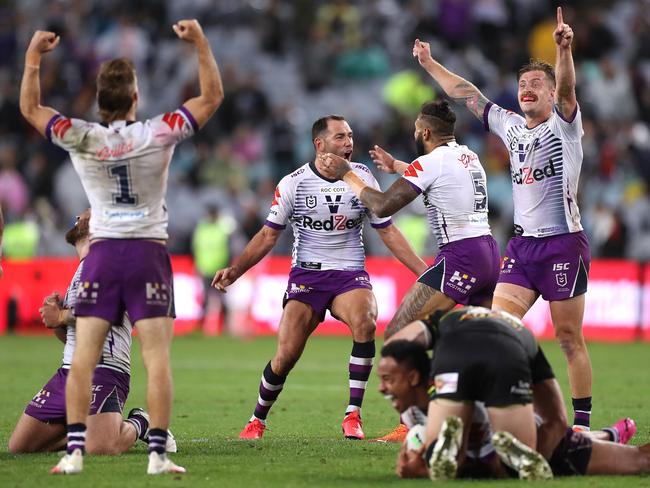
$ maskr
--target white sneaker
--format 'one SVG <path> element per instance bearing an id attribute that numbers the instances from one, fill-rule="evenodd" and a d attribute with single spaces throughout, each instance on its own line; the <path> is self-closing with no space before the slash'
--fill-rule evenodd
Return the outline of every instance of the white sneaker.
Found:
<path id="1" fill-rule="evenodd" d="M 531 448 L 516 438 L 509 432 L 502 431 L 495 433 L 492 437 L 492 443 L 502 462 L 518 472 L 520 479 L 531 480 L 544 480 L 553 478 L 552 471 L 548 463 L 541 454 Z"/>
<path id="2" fill-rule="evenodd" d="M 83 468 L 83 455 L 81 449 L 76 449 L 70 454 L 65 454 L 59 461 L 57 465 L 50 470 L 50 474 L 76 474 L 81 472 Z"/>
<path id="3" fill-rule="evenodd" d="M 456 478 L 457 464 L 457 457 L 462 443 L 463 433 L 463 424 L 461 419 L 456 416 L 449 416 L 444 422 L 433 450 L 431 458 L 429 461 L 429 475 L 432 481 L 449 480 Z"/>
<path id="4" fill-rule="evenodd" d="M 147 474 L 152 474 L 154 475 L 166 473 L 186 473 L 186 469 L 182 467 L 175 465 L 165 454 L 161 455 L 156 452 L 151 452 L 149 455 L 149 461 L 148 465 Z"/>

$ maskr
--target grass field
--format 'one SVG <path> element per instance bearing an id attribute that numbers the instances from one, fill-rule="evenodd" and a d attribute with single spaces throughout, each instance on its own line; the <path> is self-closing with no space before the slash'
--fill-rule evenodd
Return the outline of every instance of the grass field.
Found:
<path id="1" fill-rule="evenodd" d="M 52 337 L 0 337 L 0 487 L 69 486 L 169 486 L 184 487 L 207 486 L 229 487 L 350 486 L 425 486 L 429 480 L 400 481 L 393 473 L 397 445 L 344 441 L 339 427 L 347 400 L 347 362 L 351 345 L 347 338 L 313 338 L 269 416 L 269 427 L 264 439 L 256 442 L 238 440 L 237 435 L 252 412 L 262 369 L 274 351 L 274 338 L 267 338 L 245 342 L 230 339 L 193 336 L 175 339 L 173 351 L 175 398 L 172 428 L 178 440 L 179 452 L 173 459 L 188 469 L 188 475 L 152 477 L 146 476 L 146 449 L 141 443 L 128 453 L 118 457 L 87 457 L 84 472 L 77 477 L 52 477 L 46 471 L 57 462 L 57 454 L 13 456 L 5 451 L 8 438 L 25 405 L 58 367 L 62 346 Z M 593 426 L 603 426 L 623 416 L 634 416 L 639 428 L 633 444 L 650 443 L 650 346 L 641 344 L 621 345 L 590 344 L 594 371 L 594 405 Z M 379 436 L 395 426 L 398 417 L 377 390 L 377 380 L 373 373 L 364 405 L 365 432 L 369 438 Z M 548 482 L 548 486 L 579 487 L 650 487 L 650 476 L 570 478 Z M 144 403 L 144 377 L 138 350 L 135 344 L 133 381 L 127 409 Z M 556 345 L 549 343 L 545 348 L 566 393 L 565 364 Z M 503 481 L 456 481 L 453 486 L 502 486 Z M 510 487 L 524 482 L 514 480 L 506 482 Z"/>

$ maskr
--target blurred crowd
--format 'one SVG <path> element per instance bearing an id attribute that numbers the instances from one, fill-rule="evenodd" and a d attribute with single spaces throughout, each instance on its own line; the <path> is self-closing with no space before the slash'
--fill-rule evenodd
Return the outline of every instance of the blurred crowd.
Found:
<path id="1" fill-rule="evenodd" d="M 67 155 L 30 129 L 19 113 L 18 94 L 26 46 L 35 28 L 51 30 L 61 34 L 61 45 L 44 59 L 41 76 L 43 101 L 68 116 L 95 120 L 94 80 L 101 61 L 126 55 L 135 61 L 140 89 L 140 119 L 173 109 L 197 92 L 196 61 L 190 49 L 175 37 L 170 26 L 180 18 L 196 18 L 202 23 L 220 65 L 226 98 L 214 118 L 195 138 L 178 146 L 172 162 L 168 196 L 170 247 L 173 253 L 209 252 L 211 237 L 222 248 L 214 259 L 203 258 L 208 269 L 225 264 L 262 226 L 278 179 L 314 156 L 309 132 L 315 118 L 334 112 L 347 117 L 356 135 L 354 159 L 372 166 L 367 149 L 377 143 L 402 160 L 414 159 L 413 122 L 420 104 L 441 94 L 410 54 L 414 38 L 430 41 L 434 58 L 477 85 L 489 99 L 517 111 L 516 74 L 518 67 L 532 57 L 554 62 L 555 7 L 561 2 L 530 0 L 141 0 L 137 2 L 105 0 L 20 0 L 0 3 L 0 198 L 6 221 L 4 252 L 6 257 L 73 254 L 61 236 L 88 203 Z M 575 31 L 574 49 L 578 97 L 584 122 L 584 160 L 579 192 L 583 223 L 590 238 L 593 256 L 650 260 L 650 0 L 585 0 L 562 2 L 565 20 Z M 503 246 L 512 231 L 512 206 L 508 158 L 501 143 L 462 107 L 458 107 L 457 139 L 477 152 L 488 172 L 490 220 L 497 239 Z M 420 253 L 431 255 L 437 250 L 427 231 L 422 205 L 415 203 L 395 219 Z M 369 227 L 366 233 L 369 254 L 387 252 Z M 274 253 L 288 254 L 292 235 L 287 231 Z M 376 174 L 383 187 L 395 177 Z"/>

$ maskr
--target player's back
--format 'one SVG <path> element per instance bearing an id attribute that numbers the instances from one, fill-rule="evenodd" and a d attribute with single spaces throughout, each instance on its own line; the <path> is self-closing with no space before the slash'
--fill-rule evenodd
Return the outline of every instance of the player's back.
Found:
<path id="1" fill-rule="evenodd" d="M 54 143 L 69 151 L 72 162 L 79 176 L 92 208 L 90 231 L 92 238 L 139 238 L 166 239 L 168 218 L 165 200 L 169 164 L 176 144 L 196 130 L 196 123 L 188 111 L 182 108 L 142 122 L 116 121 L 106 124 L 95 123 L 58 116 L 51 121 L 47 133 Z"/>
<path id="2" fill-rule="evenodd" d="M 487 182 L 485 172 L 477 155 L 466 146 L 450 142 L 436 148 L 428 154 L 419 157 L 408 168 L 402 176 L 408 181 L 423 195 L 430 226 L 436 237 L 439 246 L 462 239 L 477 237 L 490 234 L 488 218 Z"/>

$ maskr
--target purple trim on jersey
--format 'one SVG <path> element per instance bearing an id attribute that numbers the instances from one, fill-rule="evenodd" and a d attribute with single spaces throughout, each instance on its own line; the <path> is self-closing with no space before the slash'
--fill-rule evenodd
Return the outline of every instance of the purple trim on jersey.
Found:
<path id="1" fill-rule="evenodd" d="M 576 106 L 572 114 L 568 119 L 564 117 L 564 116 L 561 112 L 556 105 L 553 106 L 554 110 L 559 117 L 564 121 L 568 123 L 572 123 L 574 121 L 577 114 L 578 106 L 576 102 Z"/>
<path id="2" fill-rule="evenodd" d="M 193 115 L 191 113 L 186 107 L 180 105 L 179 109 L 186 117 L 191 124 L 193 129 L 195 133 L 199 131 L 199 126 Z"/>
<path id="3" fill-rule="evenodd" d="M 422 193 L 424 191 L 414 183 L 411 181 L 405 178 L 404 178 L 413 188 L 418 194 L 418 195 Z"/>
<path id="4" fill-rule="evenodd" d="M 484 109 L 483 116 L 483 122 L 485 131 L 489 132 L 490 131 L 489 124 L 489 112 L 492 106 L 494 105 L 493 102 L 488 102 Z"/>
<path id="5" fill-rule="evenodd" d="M 264 224 L 265 225 L 273 229 L 278 230 L 282 230 L 286 228 L 286 225 L 284 225 L 278 224 L 268 220 L 266 220 Z"/>
<path id="6" fill-rule="evenodd" d="M 45 133 L 46 138 L 51 142 L 52 142 L 51 134 L 52 126 L 54 125 L 55 121 L 62 117 L 61 114 L 56 113 L 50 120 L 49 120 L 46 126 Z"/>
<path id="7" fill-rule="evenodd" d="M 371 223 L 371 227 L 375 228 L 376 229 L 385 228 L 391 225 L 392 225 L 392 219 L 390 219 L 386 221 L 378 224 L 375 224 Z"/>

